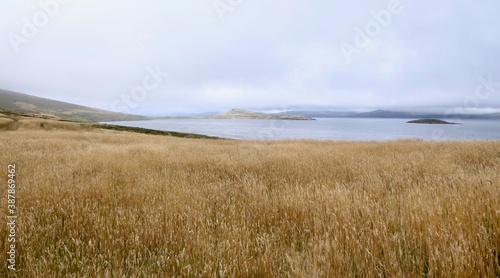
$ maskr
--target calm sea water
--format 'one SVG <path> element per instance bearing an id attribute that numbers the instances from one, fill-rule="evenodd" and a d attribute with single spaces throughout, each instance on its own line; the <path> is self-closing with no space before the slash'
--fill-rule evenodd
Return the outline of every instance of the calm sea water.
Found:
<path id="1" fill-rule="evenodd" d="M 421 139 L 431 141 L 456 140 L 500 140 L 500 120 L 460 120 L 458 125 L 441 125 L 407 124 L 408 119 L 375 119 L 353 118 L 319 118 L 313 121 L 263 120 L 232 120 L 210 119 L 176 119 L 141 121 L 113 122 L 109 124 L 147 128 L 161 130 L 194 133 L 227 138 L 253 140 L 306 139 L 329 140 L 374 140 L 378 141 L 400 139 Z"/>

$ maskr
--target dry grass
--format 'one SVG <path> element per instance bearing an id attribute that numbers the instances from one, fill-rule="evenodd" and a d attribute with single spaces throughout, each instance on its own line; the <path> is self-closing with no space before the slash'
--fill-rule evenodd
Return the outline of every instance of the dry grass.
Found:
<path id="1" fill-rule="evenodd" d="M 500 142 L 435 143 L 414 141 L 376 142 L 315 142 L 311 141 L 257 142 L 182 139 L 105 131 L 20 130 L 0 133 L 0 163 L 5 182 L 7 163 L 18 163 L 18 236 L 18 276 L 23 277 L 186 277 L 376 277 L 500 277 Z M 7 226 L 0 225 L 1 250 L 0 259 L 6 266 Z M 6 198 L 2 197 L 0 217 L 5 220 Z M 0 275 L 5 277 L 7 270 L 2 267 Z"/>

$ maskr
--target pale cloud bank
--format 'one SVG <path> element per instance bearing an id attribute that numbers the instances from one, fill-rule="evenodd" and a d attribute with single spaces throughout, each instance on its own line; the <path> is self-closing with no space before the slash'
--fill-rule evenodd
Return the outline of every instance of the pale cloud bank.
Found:
<path id="1" fill-rule="evenodd" d="M 459 109 L 477 112 L 499 111 L 500 105 L 500 35 L 499 1 L 490 0 L 468 1 L 429 1 L 389 0 L 363 1 L 233 0 L 139 1 L 121 0 L 100 1 L 64 0 L 16 1 L 4 1 L 0 13 L 0 88 L 116 111 L 125 110 L 139 114 L 168 114 L 180 112 L 220 111 L 234 107 L 256 109 L 286 109 L 292 107 L 351 109 Z"/>

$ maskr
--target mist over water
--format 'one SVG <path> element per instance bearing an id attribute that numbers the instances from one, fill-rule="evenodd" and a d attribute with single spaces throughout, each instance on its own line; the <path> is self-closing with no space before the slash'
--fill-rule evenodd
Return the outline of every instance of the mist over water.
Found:
<path id="1" fill-rule="evenodd" d="M 460 124 L 451 125 L 407 124 L 408 119 L 324 118 L 319 118 L 313 121 L 263 120 L 232 120 L 210 119 L 177 119 L 121 122 L 112 122 L 111 124 L 161 130 L 201 134 L 225 138 L 247 140 L 272 140 L 295 139 L 336 140 L 347 140 L 380 141 L 400 139 L 420 139 L 428 141 L 465 140 L 500 140 L 500 120 L 471 120 L 465 119 L 454 121 Z"/>

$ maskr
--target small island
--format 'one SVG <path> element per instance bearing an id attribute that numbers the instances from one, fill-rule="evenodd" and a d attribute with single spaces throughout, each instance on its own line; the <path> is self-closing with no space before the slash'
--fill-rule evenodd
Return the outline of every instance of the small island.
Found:
<path id="1" fill-rule="evenodd" d="M 421 124 L 455 124 L 457 123 L 448 122 L 443 120 L 427 118 L 425 119 L 421 119 L 409 121 L 406 123 Z"/>
<path id="2" fill-rule="evenodd" d="M 233 109 L 225 113 L 207 116 L 203 118 L 208 119 L 248 119 L 271 120 L 315 120 L 312 118 L 299 115 L 294 115 L 275 113 L 271 114 L 259 113 L 247 110 L 239 109 Z"/>

